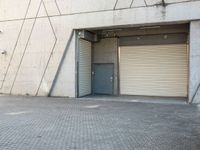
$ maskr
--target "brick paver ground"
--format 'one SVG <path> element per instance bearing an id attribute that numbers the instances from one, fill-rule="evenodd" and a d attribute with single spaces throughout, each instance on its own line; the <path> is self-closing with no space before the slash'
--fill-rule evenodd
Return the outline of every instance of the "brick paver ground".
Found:
<path id="1" fill-rule="evenodd" d="M 170 104 L 163 104 L 120 102 L 103 101 L 82 99 L 80 100 L 73 99 L 55 98 L 7 97 L 0 97 L 0 150 L 200 150 L 200 107 L 196 105 Z"/>

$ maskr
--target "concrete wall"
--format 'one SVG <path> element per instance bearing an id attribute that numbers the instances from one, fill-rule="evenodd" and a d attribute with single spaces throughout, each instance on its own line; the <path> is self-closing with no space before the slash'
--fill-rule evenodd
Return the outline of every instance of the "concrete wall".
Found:
<path id="1" fill-rule="evenodd" d="M 134 0 L 132 3 L 132 0 L 100 0 L 102 1 L 96 0 L 13 0 L 1 0 L 0 3 L 0 21 L 19 19 L 28 18 L 34 18 L 36 15 L 39 9 L 44 12 L 39 13 L 38 17 L 45 16 L 45 9 L 47 12 L 49 17 L 50 16 L 59 15 L 78 14 L 88 12 L 93 12 L 117 9 L 145 7 L 162 4 L 162 0 Z M 165 0 L 166 4 L 168 4 L 184 2 L 193 1 L 191 0 Z M 40 6 L 41 1 L 43 3 L 42 6 Z M 43 6 L 44 3 L 45 6 Z"/>
<path id="2" fill-rule="evenodd" d="M 52 87 L 52 91 L 50 92 L 50 96 L 71 97 L 73 97 L 76 95 L 76 91 L 75 86 L 76 88 L 75 82 L 76 84 L 75 77 L 75 66 L 76 68 L 75 61 L 75 55 L 76 41 L 76 37 L 75 32 L 72 32 L 71 35 L 70 40 L 69 40 L 65 49 L 64 55 L 63 55 L 60 66 L 57 72 L 57 75 L 54 81 L 54 83 Z"/>
<path id="3" fill-rule="evenodd" d="M 74 97 L 75 95 L 74 87 L 75 83 L 75 63 L 74 50 L 73 46 L 68 48 L 68 52 L 66 58 L 70 59 L 62 62 L 67 63 L 62 72 L 63 75 L 58 76 L 57 85 L 53 84 L 57 70 L 58 70 L 68 42 L 73 29 L 88 28 L 92 28 L 128 26 L 140 26 L 154 24 L 177 23 L 200 19 L 200 8 L 199 10 L 200 1 L 184 0 L 165 0 L 167 4 L 164 8 L 161 4 L 161 0 L 135 0 L 133 2 L 129 0 L 60 0 L 0 0 L 0 29 L 3 33 L 0 33 L 0 49 L 7 51 L 7 55 L 0 55 L 0 93 L 20 95 L 38 95 L 45 96 L 49 94 L 52 85 L 55 85 L 52 95 L 57 96 L 67 96 Z M 64 79 L 69 77 L 64 75 L 69 75 L 72 80 Z"/>
<path id="4" fill-rule="evenodd" d="M 0 74 L 0 93 L 6 94 L 21 95 L 32 95 L 47 96 L 49 93 L 64 52 L 69 39 L 72 32 L 72 28 L 61 23 L 53 20 L 48 17 L 47 5 L 45 5 L 45 2 L 36 0 L 29 3 L 22 3 L 25 1 L 18 1 L 18 3 L 14 3 L 10 2 L 11 5 L 7 5 L 7 0 L 1 1 L 2 5 L 1 6 L 5 5 L 5 7 L 1 9 L 0 18 L 5 20 L 0 21 L 0 29 L 2 32 L 0 35 L 0 48 L 7 51 L 7 55 L 0 55 L 1 59 Z M 56 92 L 56 96 L 60 96 L 61 94 L 70 96 L 74 96 L 75 93 L 73 87 L 75 81 L 71 79 L 75 76 L 73 76 L 63 81 L 67 80 L 66 85 L 61 88 L 63 91 Z M 66 61 L 69 67 L 63 70 L 70 76 L 76 72 L 74 65 L 73 67 L 75 56 L 71 57 L 75 52 L 74 48 L 70 47 L 71 51 L 69 50 L 68 54 L 70 58 L 68 61 Z M 13 15 L 5 12 L 9 11 L 14 7 L 21 6 L 26 4 L 27 11 L 23 13 L 25 19 L 20 19 L 20 13 L 18 13 L 24 9 L 18 10 L 19 12 L 14 13 L 15 9 L 13 11 Z M 67 87 L 71 89 L 66 91 Z M 31 19 L 28 17 L 34 17 Z M 51 93 L 54 94 L 55 92 Z"/>
<path id="5" fill-rule="evenodd" d="M 191 102 L 193 101 L 195 103 L 200 103 L 200 21 L 192 21 L 190 24 L 190 68 L 189 91 L 189 101 Z"/>
<path id="6" fill-rule="evenodd" d="M 117 55 L 118 47 L 118 40 L 115 38 L 106 38 L 108 39 L 103 39 L 99 42 L 94 44 L 93 47 L 93 63 L 114 63 L 114 94 L 117 95 L 118 93 L 118 53 Z"/>

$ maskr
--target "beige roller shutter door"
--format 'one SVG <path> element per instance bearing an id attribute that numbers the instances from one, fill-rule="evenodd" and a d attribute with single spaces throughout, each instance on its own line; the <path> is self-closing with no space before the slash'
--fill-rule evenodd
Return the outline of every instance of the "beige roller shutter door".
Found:
<path id="1" fill-rule="evenodd" d="M 120 47 L 120 93 L 123 95 L 135 95 L 158 96 L 181 97 L 187 97 L 188 67 L 187 48 L 187 44 L 172 44 L 168 45 L 163 45 L 141 46 L 134 46 Z"/>
<path id="2" fill-rule="evenodd" d="M 89 42 L 85 40 L 80 39 L 79 42 L 79 72 L 79 76 L 78 82 L 79 80 L 79 86 L 78 88 L 79 92 L 79 96 L 83 96 L 91 94 L 91 46 L 91 42 Z"/>

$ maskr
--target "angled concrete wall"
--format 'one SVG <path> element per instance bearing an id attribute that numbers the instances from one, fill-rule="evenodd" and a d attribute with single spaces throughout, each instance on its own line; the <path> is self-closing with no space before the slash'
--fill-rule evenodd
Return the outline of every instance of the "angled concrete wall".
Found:
<path id="1" fill-rule="evenodd" d="M 66 46 L 63 57 L 62 58 L 60 66 L 58 69 L 56 78 L 55 79 L 52 88 L 52 92 L 51 90 L 50 96 L 69 97 L 74 97 L 76 94 L 76 88 L 75 90 L 76 85 L 75 85 L 76 83 L 75 78 L 76 80 L 75 73 L 76 66 L 75 63 L 75 59 L 76 37 L 75 32 L 73 32 L 72 31 L 71 36 Z"/>
<path id="2" fill-rule="evenodd" d="M 200 20 L 198 21 L 192 21 L 190 24 L 190 57 L 189 55 L 190 61 L 190 71 L 189 78 L 190 76 L 189 83 L 189 101 L 195 103 L 200 103 Z"/>
<path id="3" fill-rule="evenodd" d="M 0 93 L 20 95 L 34 95 L 47 96 L 52 88 L 52 96 L 66 96 L 75 97 L 75 54 L 75 50 L 73 46 L 68 47 L 67 59 L 62 66 L 60 75 L 56 76 L 57 71 L 60 65 L 68 42 L 73 29 L 86 28 L 116 27 L 123 26 L 142 26 L 152 24 L 158 24 L 187 22 L 200 19 L 200 1 L 184 0 L 165 0 L 166 3 L 164 7 L 161 0 L 136 0 L 132 1 L 128 0 L 121 1 L 111 0 L 45 0 L 0 0 L 0 32 L 0 50 L 6 50 L 8 54 L 4 55 L 0 54 Z M 69 74 L 71 79 L 67 78 Z M 56 82 L 55 84 L 54 82 L 57 76 Z M 55 85 L 54 89 L 51 85 Z"/>

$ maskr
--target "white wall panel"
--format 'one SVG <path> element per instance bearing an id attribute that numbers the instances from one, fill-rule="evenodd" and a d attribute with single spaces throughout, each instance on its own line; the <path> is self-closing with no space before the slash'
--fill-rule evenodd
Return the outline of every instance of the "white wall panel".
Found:
<path id="1" fill-rule="evenodd" d="M 116 6 L 116 9 L 124 8 L 128 8 L 131 7 L 132 0 L 118 0 L 118 2 Z"/>
<path id="2" fill-rule="evenodd" d="M 44 3 L 42 3 L 39 10 L 37 17 L 43 17 L 47 16 L 47 13 L 45 8 Z"/>
<path id="3" fill-rule="evenodd" d="M 189 101 L 192 102 L 192 101 L 198 103 L 200 102 L 200 91 L 199 87 L 200 81 L 200 21 L 192 21 L 190 25 L 190 68 L 189 91 Z"/>
<path id="4" fill-rule="evenodd" d="M 100 11 L 114 9 L 115 4 L 116 0 L 85 0 L 57 0 L 57 2 L 62 14 L 66 14 L 79 13 L 83 12 Z"/>
<path id="5" fill-rule="evenodd" d="M 16 73 L 22 57 L 23 55 L 24 49 L 25 51 L 26 44 L 28 41 L 29 36 L 31 32 L 31 30 L 33 26 L 34 20 L 32 19 L 28 19 L 30 20 L 25 20 L 25 21 L 22 28 L 21 33 L 18 34 L 20 35 L 15 34 L 20 37 L 17 39 L 16 37 L 15 42 L 16 46 L 13 50 L 13 52 L 8 55 L 13 55 L 11 59 L 10 57 L 10 63 L 8 67 L 7 65 L 7 71 L 6 75 L 5 80 L 2 86 L 2 89 L 1 89 L 3 93 L 9 94 L 13 84 Z M 6 34 L 8 34 L 6 30 L 5 33 Z M 12 23 L 14 22 L 9 22 Z"/>
<path id="6" fill-rule="evenodd" d="M 15 21 L 11 22 L 0 22 L 0 31 L 1 29 L 2 33 L 0 33 L 0 51 L 6 51 L 6 55 L 5 53 L 4 55 L 0 53 L 0 88 L 2 87 L 3 81 L 5 77 L 8 66 L 9 66 L 10 60 L 12 58 L 12 54 L 15 48 L 18 36 L 19 35 L 22 24 L 22 21 Z"/>
<path id="7" fill-rule="evenodd" d="M 134 0 L 132 4 L 132 7 L 142 7 L 146 6 L 146 4 L 144 0 Z"/>
<path id="8" fill-rule="evenodd" d="M 23 19 L 25 17 L 26 11 L 28 7 L 29 1 L 31 0 L 0 0 L 0 21 L 6 20 L 19 19 Z"/>
<path id="9" fill-rule="evenodd" d="M 41 0 L 31 0 L 29 8 L 27 14 L 26 18 L 32 18 L 36 17 L 38 12 L 40 8 L 41 2 Z"/>
<path id="10" fill-rule="evenodd" d="M 57 76 L 54 84 L 53 84 L 51 96 L 56 96 L 71 97 L 75 97 L 76 93 L 75 92 L 75 82 L 76 84 L 75 77 L 75 37 L 74 33 L 72 39 L 69 37 L 71 33 L 72 30 L 68 29 L 69 30 L 65 29 L 67 30 L 62 30 L 57 33 L 59 35 L 61 34 L 63 35 L 58 37 L 62 38 L 61 37 L 63 38 L 58 40 L 60 41 L 55 48 L 55 52 L 53 55 L 46 73 L 44 77 L 44 79 L 42 83 L 42 87 L 46 87 L 46 86 L 50 89 L 55 76 L 56 71 L 58 70 L 58 74 L 58 76 Z M 65 59 L 60 63 L 60 59 L 62 58 L 63 54 L 61 50 L 63 50 L 63 48 L 66 52 L 63 59 Z M 66 47 L 66 39 L 69 43 L 69 47 Z M 66 33 L 67 34 L 63 34 L 60 32 L 62 31 Z M 59 70 L 58 69 L 58 67 L 60 64 L 61 66 Z M 47 94 L 49 91 L 47 88 Z M 40 93 L 42 93 L 41 91 L 40 89 Z M 55 28 L 57 27 L 55 26 L 54 26 Z"/>
<path id="11" fill-rule="evenodd" d="M 43 2 L 44 2 L 49 16 L 55 15 L 59 15 L 59 9 L 56 4 L 56 0 L 43 0 Z"/>
<path id="12" fill-rule="evenodd" d="M 161 4 L 162 2 L 162 0 L 145 0 L 147 5 L 152 5 Z"/>
<path id="13" fill-rule="evenodd" d="M 23 94 L 36 95 L 38 89 L 42 78 L 51 53 L 53 47 L 55 42 L 55 38 L 51 27 L 48 19 L 46 18 L 39 18 L 41 19 L 37 19 L 35 24 L 29 41 L 24 54 L 23 55 L 19 68 L 17 72 L 15 81 L 13 86 L 12 93 L 13 94 Z M 22 88 L 25 87 L 27 88 Z"/>
<path id="14" fill-rule="evenodd" d="M 125 9 L 113 11 L 109 11 L 90 13 L 84 13 L 59 17 L 56 19 L 61 20 L 62 20 L 67 23 L 66 24 L 70 22 L 69 26 L 75 28 L 75 29 L 80 28 L 91 28 L 110 27 L 128 25 L 134 26 L 135 25 L 155 24 L 160 23 L 164 23 L 181 22 L 185 20 L 189 21 L 190 20 L 200 19 L 200 8 L 199 10 L 200 1 L 193 1 L 195 2 L 185 3 L 180 3 L 168 5 L 165 7 L 157 6 L 159 7 L 142 7 L 130 9 Z M 179 13 L 177 13 L 177 10 L 179 10 Z"/>
<path id="15" fill-rule="evenodd" d="M 118 0 L 117 4 L 116 5 L 116 0 L 44 0 L 45 5 L 48 12 L 48 15 L 52 16 L 53 15 L 59 15 L 60 13 L 65 14 L 81 13 L 86 12 L 99 11 L 110 10 L 114 9 L 115 3 L 117 9 L 124 8 L 129 8 L 132 1 L 133 0 Z M 0 3 L 0 21 L 6 20 L 19 19 L 23 19 L 25 16 L 27 9 L 28 8 L 29 8 L 27 16 L 27 18 L 31 18 L 36 16 L 41 0 L 1 0 Z M 148 6 L 160 4 L 162 0 L 146 0 L 146 5 L 144 1 L 145 0 L 134 0 L 132 4 L 132 7 L 142 7 L 148 5 Z M 166 0 L 164 1 L 168 4 L 184 2 L 191 1 L 193 0 Z"/>
<path id="16" fill-rule="evenodd" d="M 74 32 L 70 26 L 68 26 L 68 20 L 62 20 L 61 17 L 53 17 L 55 18 L 50 18 L 57 40 L 53 53 L 49 62 L 49 64 L 43 79 L 38 95 L 48 95 L 52 85 L 53 85 L 50 95 L 54 96 L 75 97 L 75 47 L 75 37 Z M 57 76 L 55 80 L 54 79 L 57 72 L 58 71 L 58 76 Z M 58 70 L 59 64 L 60 65 L 60 69 Z M 62 57 L 63 61 L 61 62 Z"/>

